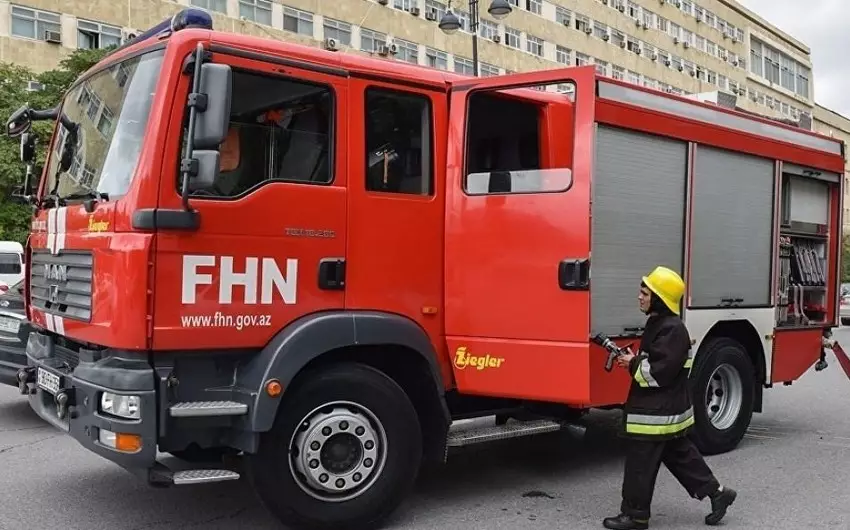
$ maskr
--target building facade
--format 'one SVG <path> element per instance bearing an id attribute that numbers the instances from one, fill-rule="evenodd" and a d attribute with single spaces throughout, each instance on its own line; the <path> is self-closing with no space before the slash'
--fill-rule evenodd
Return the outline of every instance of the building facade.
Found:
<path id="1" fill-rule="evenodd" d="M 723 92 L 736 96 L 735 106 L 747 111 L 796 122 L 803 126 L 850 137 L 847 119 L 814 104 L 812 66 L 809 48 L 733 0 L 509 0 L 514 11 L 502 20 L 495 20 L 486 12 L 491 0 L 478 0 L 480 12 L 479 39 L 479 73 L 483 76 L 572 65 L 594 64 L 603 75 L 679 94 Z M 469 26 L 468 0 L 212 0 L 0 0 L 0 60 L 28 65 L 38 72 L 55 66 L 60 58 L 78 47 L 108 47 L 150 27 L 187 5 L 204 8 L 214 14 L 215 28 L 336 49 L 341 53 L 386 55 L 396 60 L 473 75 L 472 42 Z M 448 8 L 461 19 L 462 29 L 448 36 L 437 25 Z"/>

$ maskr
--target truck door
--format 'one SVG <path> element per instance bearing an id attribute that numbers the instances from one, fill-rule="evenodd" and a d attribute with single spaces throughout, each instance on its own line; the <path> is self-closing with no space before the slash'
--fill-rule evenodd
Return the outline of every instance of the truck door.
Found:
<path id="1" fill-rule="evenodd" d="M 589 302 L 589 187 L 593 148 L 595 77 L 593 66 L 509 75 L 490 79 L 466 80 L 452 83 L 448 140 L 445 272 L 446 333 L 458 388 L 463 393 L 558 401 L 573 400 L 587 392 L 587 382 L 576 377 L 587 373 Z M 522 88 L 534 86 L 569 87 L 568 93 L 542 92 Z"/>
<path id="2" fill-rule="evenodd" d="M 221 172 L 211 189 L 193 192 L 189 203 L 199 214 L 201 226 L 187 231 L 157 224 L 153 320 L 153 345 L 154 349 L 245 348 L 263 347 L 279 330 L 306 313 L 344 307 L 344 292 L 336 282 L 338 264 L 344 263 L 346 242 L 346 131 L 347 79 L 326 68 L 268 55 L 218 47 L 213 61 L 232 66 L 232 92 L 229 134 L 219 148 Z M 181 210 L 179 166 L 187 98 L 192 77 L 181 75 L 168 130 L 174 131 L 166 148 L 165 160 L 175 161 L 163 168 L 160 208 Z"/>

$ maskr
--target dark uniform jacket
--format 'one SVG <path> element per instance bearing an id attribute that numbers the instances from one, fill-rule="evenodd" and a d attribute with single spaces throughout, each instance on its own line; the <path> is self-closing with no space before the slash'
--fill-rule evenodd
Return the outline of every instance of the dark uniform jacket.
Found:
<path id="1" fill-rule="evenodd" d="M 632 360 L 629 367 L 632 381 L 624 412 L 624 435 L 628 437 L 656 440 L 668 439 L 685 435 L 694 423 L 693 409 L 689 393 L 688 382 L 692 361 L 690 336 L 682 320 L 676 315 L 663 316 L 651 315 L 647 321 L 637 355 Z"/>

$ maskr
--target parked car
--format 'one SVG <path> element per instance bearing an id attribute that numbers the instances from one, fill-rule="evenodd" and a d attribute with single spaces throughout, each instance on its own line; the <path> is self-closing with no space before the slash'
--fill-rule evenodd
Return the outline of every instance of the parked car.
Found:
<path id="1" fill-rule="evenodd" d="M 23 290 L 23 279 L 10 286 L 0 281 L 0 383 L 17 386 L 17 380 L 16 375 L 19 369 L 26 365 L 26 358 L 25 349 L 30 330 L 25 314 Z"/>
<path id="2" fill-rule="evenodd" d="M 4 283 L 8 286 L 16 284 L 23 279 L 23 259 L 24 251 L 23 247 L 20 243 L 13 241 L 0 241 L 0 283 Z"/>
<path id="3" fill-rule="evenodd" d="M 840 304 L 839 313 L 841 325 L 850 326 L 850 283 L 842 283 L 840 287 Z"/>

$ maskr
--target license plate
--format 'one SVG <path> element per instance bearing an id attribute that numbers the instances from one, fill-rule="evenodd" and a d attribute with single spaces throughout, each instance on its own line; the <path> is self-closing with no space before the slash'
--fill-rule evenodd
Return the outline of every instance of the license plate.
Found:
<path id="1" fill-rule="evenodd" d="M 41 368 L 37 368 L 37 385 L 44 390 L 52 394 L 56 394 L 60 388 L 60 378 L 59 376 Z"/>
<path id="2" fill-rule="evenodd" d="M 0 332 L 4 332 L 12 334 L 17 334 L 19 330 L 20 326 L 20 322 L 16 319 L 0 316 Z"/>

